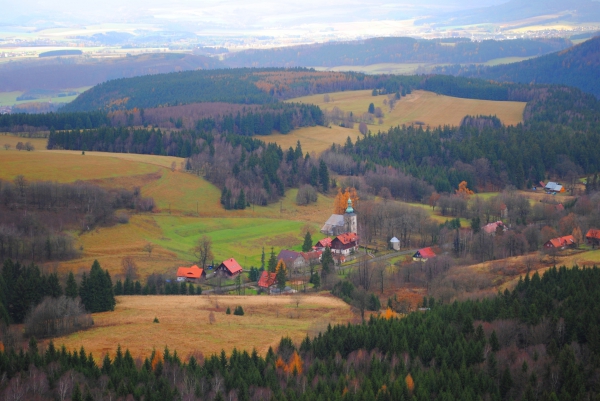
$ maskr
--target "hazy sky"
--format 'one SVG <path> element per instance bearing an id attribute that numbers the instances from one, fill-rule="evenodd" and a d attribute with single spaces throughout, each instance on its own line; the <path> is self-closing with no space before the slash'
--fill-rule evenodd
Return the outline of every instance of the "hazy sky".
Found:
<path id="1" fill-rule="evenodd" d="M 363 0 L 288 0 L 278 1 L 256 0 L 174 0 L 170 1 L 158 0 L 104 0 L 100 1 L 78 0 L 0 0 L 1 18 L 4 23 L 21 23 L 27 20 L 64 23 L 121 22 L 135 22 L 153 19 L 159 22 L 189 22 L 221 25 L 225 27 L 263 27 L 276 28 L 315 23 L 390 20 L 405 19 L 435 13 L 502 3 L 508 0 L 430 0 L 408 1 L 372 0 L 367 2 Z"/>

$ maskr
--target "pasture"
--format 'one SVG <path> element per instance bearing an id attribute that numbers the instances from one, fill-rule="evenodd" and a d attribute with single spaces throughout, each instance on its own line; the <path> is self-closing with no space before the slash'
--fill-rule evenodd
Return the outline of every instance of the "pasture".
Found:
<path id="1" fill-rule="evenodd" d="M 325 329 L 329 323 L 333 324 L 351 322 L 354 317 L 349 305 L 331 295 L 281 296 L 125 296 L 117 297 L 117 304 L 114 312 L 94 314 L 94 326 L 89 330 L 54 339 L 56 345 L 64 345 L 69 349 L 78 349 L 84 345 L 86 352 L 92 352 L 98 362 L 104 354 L 114 355 L 118 344 L 129 349 L 134 358 L 149 356 L 153 349 L 162 350 L 167 345 L 171 351 L 176 350 L 181 357 L 187 359 L 191 353 L 201 353 L 207 356 L 225 351 L 229 354 L 234 348 L 251 352 L 255 347 L 260 354 L 264 355 L 270 346 L 276 347 L 282 336 L 288 336 L 298 344 L 308 334 L 312 336 Z M 233 310 L 238 304 L 244 308 L 244 316 L 227 315 L 225 312 L 228 306 Z M 212 312 L 215 321 L 210 325 L 209 316 Z M 160 323 L 153 323 L 155 316 Z"/>
<path id="2" fill-rule="evenodd" d="M 418 90 L 398 101 L 392 111 L 383 101 L 389 98 L 383 95 L 379 96 L 373 96 L 370 90 L 337 92 L 329 94 L 330 102 L 325 102 L 324 95 L 314 95 L 290 99 L 289 102 L 313 103 L 330 112 L 335 106 L 345 112 L 352 112 L 355 117 L 367 112 L 370 102 L 376 107 L 381 107 L 384 113 L 383 124 L 371 124 L 367 126 L 371 132 L 387 131 L 390 127 L 419 123 L 423 123 L 425 127 L 436 127 L 445 125 L 458 126 L 465 115 L 496 115 L 505 125 L 515 125 L 523 121 L 523 113 L 526 102 L 509 102 L 466 99 L 440 95 L 430 92 Z M 356 137 L 361 135 L 358 130 L 359 123 L 355 123 L 354 129 L 348 129 L 333 126 L 329 132 L 323 127 L 312 127 L 294 131 L 286 135 L 271 135 L 268 140 L 288 147 L 300 140 L 303 147 L 307 144 L 310 151 L 321 152 L 333 143 L 343 144 L 348 136 L 354 141 Z"/>

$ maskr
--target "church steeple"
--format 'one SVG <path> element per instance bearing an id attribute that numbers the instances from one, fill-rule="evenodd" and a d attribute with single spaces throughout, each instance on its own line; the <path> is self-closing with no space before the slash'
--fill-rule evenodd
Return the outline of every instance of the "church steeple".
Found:
<path id="1" fill-rule="evenodd" d="M 348 206 L 345 212 L 346 213 L 351 214 L 349 213 L 354 213 L 354 210 L 352 206 L 352 201 L 349 197 L 348 200 Z"/>
<path id="2" fill-rule="evenodd" d="M 345 231 L 347 232 L 351 232 L 356 233 L 357 231 L 357 216 L 352 206 L 352 201 L 349 197 L 348 202 L 348 206 L 345 212 L 344 217 L 344 223 Z"/>

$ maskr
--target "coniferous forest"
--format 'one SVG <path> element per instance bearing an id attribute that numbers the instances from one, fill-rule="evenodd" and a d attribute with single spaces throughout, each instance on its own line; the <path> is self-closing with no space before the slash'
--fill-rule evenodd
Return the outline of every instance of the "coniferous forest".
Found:
<path id="1" fill-rule="evenodd" d="M 134 359 L 130 353 L 119 346 L 115 353 L 102 356 L 87 354 L 84 348 L 77 350 L 57 349 L 52 343 L 42 348 L 32 336 L 26 350 L 8 347 L 0 353 L 0 371 L 3 375 L 2 390 L 5 399 L 71 399 L 75 400 L 126 397 L 148 400 L 194 399 L 352 400 L 595 400 L 600 393 L 596 377 L 600 366 L 600 312 L 597 300 L 600 295 L 600 268 L 550 268 L 541 278 L 537 273 L 521 279 L 513 291 L 506 290 L 489 299 L 440 304 L 433 298 L 423 300 L 423 310 L 398 319 L 391 310 L 381 317 L 372 316 L 362 324 L 330 327 L 316 338 L 306 337 L 299 345 L 284 337 L 276 350 L 270 349 L 263 357 L 256 352 L 234 351 L 230 354 L 181 356 L 174 350 L 155 351 L 143 361 Z"/>

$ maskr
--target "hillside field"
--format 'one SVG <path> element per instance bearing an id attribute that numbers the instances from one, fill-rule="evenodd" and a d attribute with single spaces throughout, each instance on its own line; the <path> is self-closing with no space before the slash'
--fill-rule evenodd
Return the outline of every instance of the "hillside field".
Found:
<path id="1" fill-rule="evenodd" d="M 367 127 L 373 134 L 382 131 L 386 131 L 391 127 L 422 122 L 425 126 L 434 127 L 446 125 L 458 126 L 465 115 L 495 115 L 506 125 L 515 125 L 523 121 L 523 113 L 526 103 L 520 102 L 490 101 L 458 98 L 436 94 L 432 92 L 418 90 L 398 101 L 394 109 L 390 111 L 388 106 L 383 104 L 387 96 L 372 96 L 372 91 L 368 90 L 329 93 L 330 101 L 325 103 L 323 94 L 290 99 L 289 102 L 311 103 L 329 111 L 336 107 L 346 112 L 351 112 L 355 115 L 359 116 L 368 111 L 369 104 L 373 103 L 375 107 L 381 107 L 384 113 L 383 124 L 372 124 Z M 359 123 L 355 123 L 354 129 L 335 127 L 328 131 L 323 127 L 311 127 L 293 131 L 285 136 L 275 135 L 269 137 L 269 141 L 273 141 L 286 147 L 300 139 L 303 148 L 305 140 L 309 149 L 316 152 L 323 151 L 333 143 L 342 144 L 348 136 L 354 141 L 356 137 L 361 135 L 358 130 Z"/>
<path id="2" fill-rule="evenodd" d="M 89 330 L 54 339 L 55 344 L 64 345 L 69 349 L 78 349 L 83 345 L 88 353 L 92 352 L 96 361 L 101 361 L 102 356 L 108 352 L 113 357 L 118 344 L 129 349 L 133 357 L 148 357 L 154 349 L 163 350 L 165 346 L 177 351 L 181 358 L 186 359 L 192 354 L 202 353 L 206 356 L 225 350 L 228 355 L 235 348 L 251 352 L 254 347 L 263 356 L 271 345 L 275 348 L 282 336 L 288 336 L 298 344 L 308 333 L 312 336 L 325 329 L 329 323 L 333 324 L 351 322 L 354 316 L 349 305 L 331 295 L 291 296 L 118 296 L 115 312 L 93 314 L 94 326 Z M 228 306 L 233 310 L 238 304 L 244 308 L 244 316 L 227 315 L 225 312 Z M 211 311 L 216 319 L 213 324 L 208 323 Z M 153 323 L 155 316 L 160 323 Z"/>

